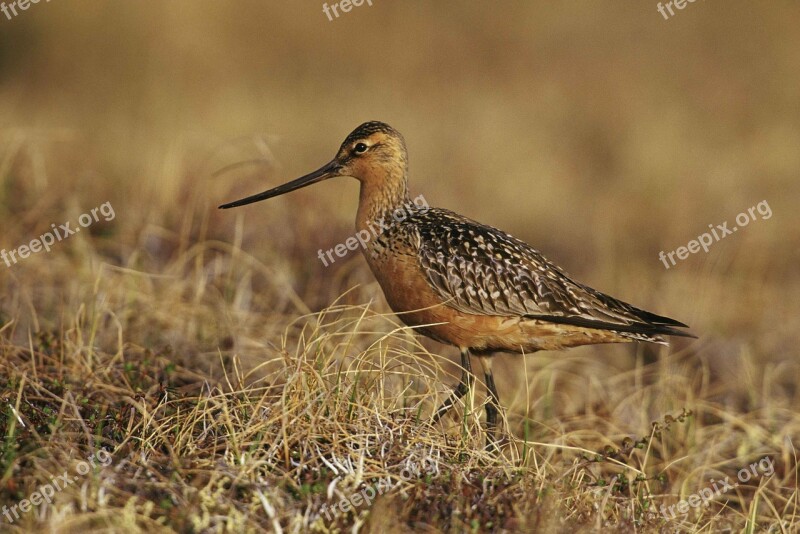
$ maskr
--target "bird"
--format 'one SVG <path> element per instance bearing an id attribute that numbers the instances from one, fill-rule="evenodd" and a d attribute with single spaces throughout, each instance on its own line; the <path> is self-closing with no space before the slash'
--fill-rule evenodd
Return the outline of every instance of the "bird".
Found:
<path id="1" fill-rule="evenodd" d="M 430 207 L 427 203 L 411 202 L 408 185 L 408 151 L 402 134 L 384 122 L 372 121 L 361 124 L 346 137 L 333 159 L 314 172 L 258 194 L 218 206 L 224 210 L 266 200 L 335 177 L 351 177 L 361 182 L 355 229 L 370 236 L 362 251 L 391 308 L 405 324 L 433 340 L 458 348 L 461 358 L 461 380 L 431 418 L 435 424 L 475 385 L 471 356 L 479 358 L 487 391 L 485 405 L 487 450 L 497 446 L 497 418 L 501 405 L 492 369 L 493 357 L 498 353 L 528 354 L 545 350 L 560 350 L 583 345 L 628 342 L 644 342 L 668 345 L 667 336 L 694 337 L 683 322 L 643 310 L 578 282 L 533 247 L 507 233 L 445 209 Z M 400 209 L 404 217 L 395 216 Z"/>

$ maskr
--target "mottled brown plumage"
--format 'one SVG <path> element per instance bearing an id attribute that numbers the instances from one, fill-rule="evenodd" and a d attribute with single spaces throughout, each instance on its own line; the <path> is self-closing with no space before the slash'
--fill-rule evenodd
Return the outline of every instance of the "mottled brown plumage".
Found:
<path id="1" fill-rule="evenodd" d="M 491 370 L 490 355 L 496 352 L 526 353 L 600 343 L 642 341 L 665 344 L 665 335 L 694 337 L 682 330 L 687 325 L 640 309 L 572 280 L 565 272 L 532 247 L 506 233 L 445 210 L 418 205 L 410 201 L 407 185 L 407 151 L 402 135 L 387 124 L 375 121 L 363 124 L 346 137 L 334 159 L 315 172 L 260 194 L 220 207 L 229 208 L 267 199 L 334 176 L 352 176 L 361 182 L 360 200 L 356 220 L 357 230 L 370 232 L 376 225 L 384 230 L 368 243 L 364 253 L 370 267 L 381 286 L 390 306 L 404 322 L 426 336 L 459 348 L 464 370 L 460 384 L 434 416 L 438 420 L 467 390 L 473 382 L 469 353 L 479 354 L 490 396 L 486 409 L 491 445 L 499 402 Z"/>

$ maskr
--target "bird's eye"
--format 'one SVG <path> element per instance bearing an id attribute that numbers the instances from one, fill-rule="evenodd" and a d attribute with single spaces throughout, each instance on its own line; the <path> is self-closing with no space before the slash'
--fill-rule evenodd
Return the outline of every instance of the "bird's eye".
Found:
<path id="1" fill-rule="evenodd" d="M 358 154 L 362 154 L 366 152 L 368 150 L 368 146 L 364 143 L 357 143 L 354 148 L 354 153 Z"/>

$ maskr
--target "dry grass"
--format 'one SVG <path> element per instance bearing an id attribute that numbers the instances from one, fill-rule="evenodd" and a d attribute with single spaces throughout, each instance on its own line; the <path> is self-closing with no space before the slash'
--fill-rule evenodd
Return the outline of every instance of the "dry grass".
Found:
<path id="1" fill-rule="evenodd" d="M 0 20 L 0 248 L 12 249 L 106 201 L 117 215 L 9 268 L 0 264 L 0 506 L 13 507 L 66 471 L 78 479 L 10 524 L 0 510 L 0 531 L 23 532 L 491 531 L 568 532 L 795 532 L 800 525 L 797 440 L 800 435 L 798 221 L 800 122 L 786 110 L 798 108 L 798 7 L 774 4 L 696 2 L 671 21 L 661 21 L 653 6 L 498 6 L 444 2 L 423 6 L 378 1 L 329 24 L 317 5 L 177 1 L 164 4 L 40 3 L 11 23 Z M 364 119 L 386 120 L 405 134 L 411 153 L 411 192 L 530 241 L 582 281 L 640 306 L 689 323 L 699 340 L 675 340 L 673 347 L 611 346 L 498 358 L 497 372 L 507 440 L 498 456 L 484 452 L 481 422 L 484 388 L 440 424 L 430 425 L 430 413 L 459 378 L 455 350 L 420 338 L 398 324 L 361 257 L 354 256 L 325 269 L 315 255 L 351 235 L 356 186 L 333 182 L 255 207 L 221 213 L 216 206 L 308 171 L 332 156 L 340 138 Z M 656 257 L 660 250 L 671 250 L 766 198 L 774 213 L 667 271 Z M 670 520 L 661 512 L 766 458 L 774 468 Z M 215 169 L 256 156 L 268 165 L 213 176 Z M 101 448 L 112 458 L 78 473 Z"/>
<path id="2" fill-rule="evenodd" d="M 339 305 L 291 319 L 274 313 L 263 296 L 280 288 L 263 288 L 255 295 L 241 280 L 255 281 L 264 266 L 240 267 L 242 251 L 218 251 L 211 242 L 197 252 L 202 262 L 183 257 L 160 278 L 98 262 L 96 279 L 77 283 L 75 302 L 65 303 L 61 328 L 32 331 L 23 345 L 9 341 L 21 337 L 14 321 L 4 318 L 2 379 L 3 500 L 11 505 L 65 471 L 75 475 L 78 463 L 102 448 L 112 453 L 113 463 L 98 467 L 55 496 L 54 502 L 16 520 L 14 528 L 34 530 L 44 525 L 65 533 L 90 530 L 190 532 L 281 530 L 346 530 L 359 525 L 377 532 L 427 528 L 446 531 L 537 530 L 700 530 L 739 529 L 789 531 L 797 522 L 797 458 L 791 438 L 800 432 L 800 420 L 791 407 L 797 400 L 780 367 L 752 370 L 751 399 L 732 396 L 706 372 L 695 371 L 712 347 L 690 348 L 652 361 L 641 351 L 633 368 L 587 388 L 584 358 L 567 351 L 526 378 L 530 408 L 521 407 L 518 398 L 509 411 L 508 426 L 514 437 L 497 457 L 483 452 L 479 419 L 482 391 L 463 419 L 450 418 L 442 427 L 429 425 L 430 410 L 447 394 L 442 358 L 429 352 L 391 317 L 364 306 Z M 774 474 L 739 486 L 685 517 L 666 522 L 659 509 L 689 495 L 767 455 L 774 464 Z M 364 493 L 378 498 L 344 513 L 338 503 Z M 569 416 L 565 396 L 574 404 L 582 387 L 586 404 Z M 263 335 L 280 323 L 285 331 Z M 744 354 L 740 365 L 753 364 Z"/>

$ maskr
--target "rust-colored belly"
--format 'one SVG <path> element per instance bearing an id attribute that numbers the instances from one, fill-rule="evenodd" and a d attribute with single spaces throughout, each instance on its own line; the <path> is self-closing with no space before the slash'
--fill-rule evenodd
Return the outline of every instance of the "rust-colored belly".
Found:
<path id="1" fill-rule="evenodd" d="M 425 335 L 443 343 L 470 349 L 477 353 L 504 352 L 534 352 L 540 350 L 556 350 L 588 344 L 619 342 L 625 342 L 630 340 L 612 332 L 527 319 L 517 316 L 501 316 L 468 314 L 455 309 L 442 300 L 429 283 L 415 256 L 410 254 L 390 254 L 378 259 L 371 258 L 367 253 L 367 260 L 391 307 L 404 323 Z"/>

